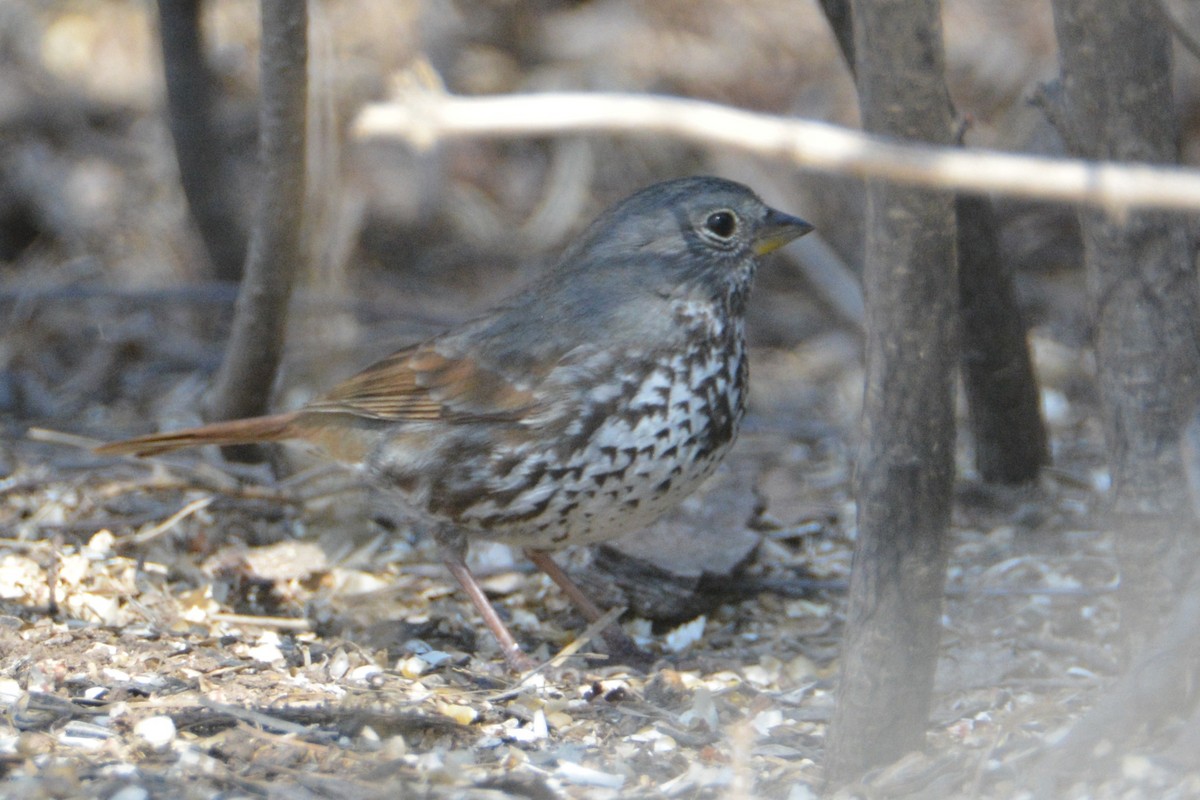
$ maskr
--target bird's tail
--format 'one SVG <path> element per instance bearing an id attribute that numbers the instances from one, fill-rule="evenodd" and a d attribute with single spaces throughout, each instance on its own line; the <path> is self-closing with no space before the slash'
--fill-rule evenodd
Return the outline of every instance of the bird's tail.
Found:
<path id="1" fill-rule="evenodd" d="M 148 435 L 101 445 L 95 448 L 95 453 L 107 455 L 135 454 L 139 456 L 153 455 L 181 448 L 212 444 L 221 446 L 276 441 L 295 436 L 293 425 L 298 415 L 294 412 L 220 422 L 193 428 Z"/>

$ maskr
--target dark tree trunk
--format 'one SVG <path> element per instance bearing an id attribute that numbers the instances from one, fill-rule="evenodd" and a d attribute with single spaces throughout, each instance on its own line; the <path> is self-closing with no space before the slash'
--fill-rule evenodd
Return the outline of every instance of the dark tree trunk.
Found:
<path id="1" fill-rule="evenodd" d="M 990 200 L 975 196 L 959 196 L 956 206 L 958 221 L 958 256 L 962 329 L 962 368 L 978 470 L 983 481 L 1016 485 L 1036 480 L 1041 467 L 1050 462 L 1047 434 L 1040 410 L 1040 396 L 1027 339 L 1027 331 L 1017 300 L 1011 273 L 1000 256 L 995 217 Z M 852 72 L 854 55 L 852 17 L 849 0 L 822 0 L 822 8 Z"/>
<path id="2" fill-rule="evenodd" d="M 1049 458 L 1047 438 L 1041 414 L 1038 388 L 1027 341 L 1027 329 L 1017 304 L 1013 280 L 1008 265 L 1000 258 L 995 219 L 990 200 L 977 196 L 959 195 L 957 203 L 959 281 L 962 323 L 962 370 L 975 449 L 975 462 L 983 481 L 1016 484 L 1034 481 Z"/>
<path id="3" fill-rule="evenodd" d="M 958 310 L 953 197 L 948 195 L 875 182 L 869 185 L 866 267 L 867 328 L 866 391 L 858 474 L 858 536 L 853 566 L 837 708 L 827 738 L 827 777 L 836 785 L 923 745 L 938 649 L 954 459 Z M 876 133 L 943 144 L 952 144 L 952 116 L 944 84 L 940 5 L 934 0 L 861 0 L 853 4 L 855 68 L 865 128 Z"/>
<path id="4" fill-rule="evenodd" d="M 208 405 L 210 419 L 226 419 L 264 413 L 282 353 L 288 304 L 295 275 L 303 255 L 302 221 L 305 192 L 305 157 L 307 33 L 306 3 L 289 0 L 261 0 L 262 43 L 260 56 L 262 79 L 260 148 L 263 170 L 263 180 L 244 278 L 236 307 L 232 335 Z M 243 450 L 230 455 L 244 458 L 250 455 Z"/>
<path id="5" fill-rule="evenodd" d="M 1113 486 L 1121 572 L 1122 630 L 1129 652 L 1138 650 L 1154 633 L 1174 593 L 1178 521 L 1188 514 L 1179 449 L 1181 431 L 1196 402 L 1200 359 L 1197 349 L 1197 288 L 1193 244 L 1183 217 L 1159 211 L 1135 211 L 1119 215 L 1089 208 L 1080 213 L 1089 296 L 1093 313 L 1099 384 Z M 1072 153 L 1085 158 L 1170 164 L 1177 162 L 1177 126 L 1171 87 L 1170 35 L 1158 4 L 1134 0 L 1054 0 L 1053 10 L 1060 51 L 1062 83 L 1053 117 Z"/>
<path id="6" fill-rule="evenodd" d="M 1093 313 L 1100 390 L 1114 494 L 1113 524 L 1121 570 L 1121 622 L 1130 669 L 1028 777 L 1044 797 L 1054 795 L 1061 777 L 1076 779 L 1099 751 L 1110 761 L 1122 756 L 1138 732 L 1192 706 L 1200 589 L 1194 576 L 1186 581 L 1179 566 L 1190 562 L 1179 552 L 1195 545 L 1178 534 L 1189 529 L 1185 471 L 1197 486 L 1197 426 L 1192 426 L 1186 448 L 1181 446 L 1183 423 L 1195 406 L 1200 355 L 1197 351 L 1197 293 L 1194 246 L 1183 218 L 1162 212 L 1138 211 L 1118 216 L 1090 208 L 1079 213 L 1090 297 Z M 1160 6 L 1128 0 L 1055 0 L 1053 6 L 1063 77 L 1058 91 L 1047 93 L 1048 111 L 1073 154 L 1092 159 L 1177 163 L 1176 122 L 1171 89 L 1170 37 Z M 1192 719 L 1192 736 L 1200 724 Z"/>
<path id="7" fill-rule="evenodd" d="M 853 29 L 853 18 L 851 0 L 821 0 L 821 7 L 837 40 L 839 47 L 848 66 L 853 74 L 855 68 L 854 38 Z"/>
<path id="8" fill-rule="evenodd" d="M 203 54 L 200 20 L 202 0 L 158 0 L 159 32 L 162 52 L 169 124 L 173 139 L 181 181 L 191 214 L 208 254 L 214 277 L 220 280 L 235 281 L 241 274 L 246 252 L 245 232 L 240 222 L 241 204 L 233 197 L 214 116 L 213 82 Z"/>

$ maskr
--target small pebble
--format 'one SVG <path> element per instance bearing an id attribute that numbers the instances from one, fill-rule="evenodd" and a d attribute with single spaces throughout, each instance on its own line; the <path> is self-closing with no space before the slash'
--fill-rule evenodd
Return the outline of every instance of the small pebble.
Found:
<path id="1" fill-rule="evenodd" d="M 18 682 L 12 679 L 7 678 L 5 679 L 0 679 L 0 705 L 10 706 L 16 703 L 25 693 Z"/>
<path id="2" fill-rule="evenodd" d="M 58 736 L 59 743 L 65 746 L 79 748 L 83 750 L 98 750 L 113 735 L 112 731 L 103 726 L 79 720 L 69 721 Z"/>
<path id="3" fill-rule="evenodd" d="M 546 714 L 546 722 L 555 729 L 561 729 L 573 724 L 574 720 L 572 716 L 562 711 L 554 711 Z"/>
<path id="4" fill-rule="evenodd" d="M 623 775 L 606 772 L 567 761 L 560 761 L 555 770 L 554 774 L 565 782 L 577 785 L 590 786 L 618 789 L 623 786 L 625 779 Z"/>
<path id="5" fill-rule="evenodd" d="M 456 704 L 445 704 L 438 709 L 443 715 L 452 719 L 456 722 L 462 725 L 469 725 L 477 719 L 478 713 L 475 709 L 469 706 Z"/>
<path id="6" fill-rule="evenodd" d="M 330 659 L 327 669 L 331 679 L 336 681 L 341 679 L 349 669 L 349 659 L 346 653 L 340 647 Z"/>
<path id="7" fill-rule="evenodd" d="M 130 785 L 119 790 L 109 796 L 109 800 L 148 800 L 149 794 L 147 790 L 139 786 Z"/>
<path id="8" fill-rule="evenodd" d="M 354 668 L 347 674 L 346 679 L 351 682 L 358 683 L 367 683 L 374 675 L 378 675 L 383 672 L 379 667 L 373 664 L 366 664 Z"/>
<path id="9" fill-rule="evenodd" d="M 430 670 L 430 664 L 421 657 L 417 656 L 412 656 L 402 660 L 398 665 L 398 670 L 404 677 L 412 679 L 417 678 L 424 674 Z"/>
<path id="10" fill-rule="evenodd" d="M 269 642 L 265 642 L 251 647 L 247 648 L 246 655 L 250 658 L 256 661 L 270 664 L 284 661 L 284 655 L 280 649 L 276 644 Z"/>
<path id="11" fill-rule="evenodd" d="M 678 653 L 684 651 L 702 638 L 707 622 L 706 616 L 702 615 L 690 621 L 685 623 L 670 631 L 663 637 L 664 645 L 669 652 Z"/>
<path id="12" fill-rule="evenodd" d="M 151 749 L 157 752 L 161 752 L 167 749 L 176 738 L 176 729 L 173 721 L 169 716 L 161 715 L 146 718 L 138 722 L 134 728 L 133 735 Z"/>

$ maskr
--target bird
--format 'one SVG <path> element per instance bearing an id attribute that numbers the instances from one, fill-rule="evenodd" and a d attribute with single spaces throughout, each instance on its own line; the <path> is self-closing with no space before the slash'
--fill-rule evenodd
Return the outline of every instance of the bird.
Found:
<path id="1" fill-rule="evenodd" d="M 553 267 L 528 288 L 475 319 L 377 361 L 297 410 L 149 435 L 100 445 L 98 453 L 152 455 L 184 447 L 303 440 L 333 459 L 359 469 L 386 499 L 414 514 L 434 536 L 443 561 L 496 638 L 508 667 L 520 673 L 533 666 L 468 568 L 464 557 L 472 539 L 492 540 L 522 549 L 593 622 L 604 615 L 555 562 L 550 553 L 564 547 L 602 542 L 646 527 L 692 492 L 715 470 L 735 439 L 746 408 L 748 372 L 744 311 L 761 257 L 813 229 L 809 222 L 767 206 L 749 187 L 723 178 L 696 175 L 646 186 L 603 212 L 565 249 Z M 617 625 L 604 632 L 610 651 L 639 652 Z"/>

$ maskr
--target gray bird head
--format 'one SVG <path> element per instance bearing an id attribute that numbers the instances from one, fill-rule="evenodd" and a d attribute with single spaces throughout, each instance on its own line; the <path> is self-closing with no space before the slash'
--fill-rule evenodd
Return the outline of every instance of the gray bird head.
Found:
<path id="1" fill-rule="evenodd" d="M 691 269 L 720 269 L 721 265 L 763 255 L 812 230 L 808 222 L 767 207 L 747 186 L 725 179 L 701 176 L 666 181 L 641 190 L 603 212 L 578 238 L 564 254 L 557 269 L 570 272 L 619 270 L 631 262 L 652 265 L 673 264 Z"/>
<path id="2" fill-rule="evenodd" d="M 661 297 L 695 295 L 728 302 L 732 295 L 743 301 L 760 257 L 813 229 L 806 221 L 768 207 L 745 185 L 714 177 L 690 177 L 651 185 L 615 205 L 598 217 L 562 256 L 550 279 L 568 295 L 587 297 L 596 302 L 650 292 Z"/>

